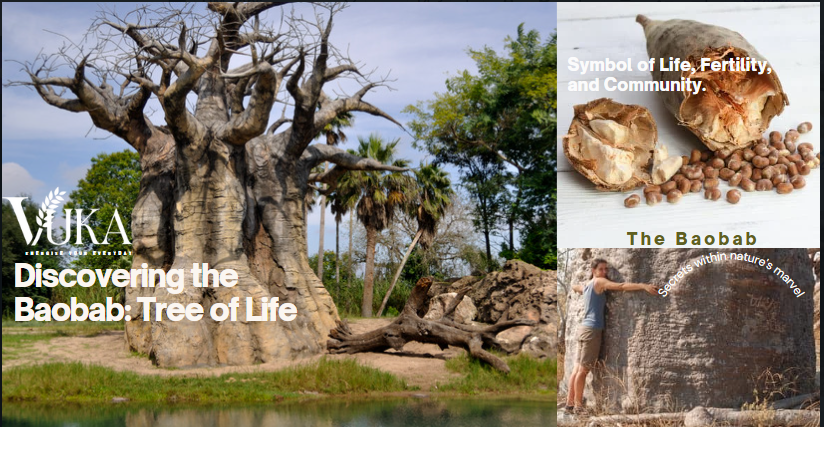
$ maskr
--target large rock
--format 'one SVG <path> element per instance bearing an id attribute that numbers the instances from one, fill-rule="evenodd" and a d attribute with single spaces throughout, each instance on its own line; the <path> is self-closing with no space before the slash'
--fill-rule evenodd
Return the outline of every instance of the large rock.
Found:
<path id="1" fill-rule="evenodd" d="M 457 297 L 457 293 L 444 293 L 436 296 L 430 300 L 429 309 L 423 319 L 430 320 L 437 320 L 441 319 L 447 306 Z M 477 310 L 473 303 L 471 298 L 464 296 L 462 300 L 455 310 L 453 320 L 458 323 L 464 324 L 468 324 L 472 322 L 477 314 Z"/>
<path id="2" fill-rule="evenodd" d="M 538 325 L 534 327 L 523 326 L 515 327 L 499 334 L 498 339 L 507 351 L 512 352 L 524 351 L 536 357 L 555 357 L 557 349 L 557 333 L 558 317 L 556 303 L 557 292 L 555 271 L 544 271 L 537 267 L 518 260 L 511 260 L 506 262 L 502 270 L 488 274 L 481 280 L 474 283 L 469 294 L 478 310 L 478 321 L 488 323 L 523 318 L 537 321 Z"/>
<path id="3" fill-rule="evenodd" d="M 812 318 L 814 278 L 806 251 L 802 249 L 722 249 L 725 254 L 740 253 L 768 259 L 773 266 L 771 271 L 758 264 L 732 260 L 709 263 L 684 274 L 667 297 L 651 296 L 643 292 L 610 292 L 607 302 L 608 310 L 602 350 L 603 366 L 595 370 L 589 380 L 585 396 L 601 408 L 610 411 L 671 411 L 703 406 L 736 408 L 751 400 L 757 379 L 768 370 L 774 373 L 788 372 L 800 375 L 795 388 L 805 393 L 813 390 L 816 358 Z M 589 264 L 594 257 L 608 260 L 613 281 L 665 284 L 685 265 L 715 250 L 691 249 L 579 249 L 574 256 L 568 269 L 572 283 L 584 283 L 589 277 Z M 566 334 L 566 360 L 575 361 L 578 346 L 574 340 L 583 311 L 583 296 L 571 291 L 568 297 Z M 788 285 L 775 274 L 776 266 L 790 276 L 805 294 L 797 298 Z M 573 363 L 565 364 L 565 386 L 573 369 Z"/>

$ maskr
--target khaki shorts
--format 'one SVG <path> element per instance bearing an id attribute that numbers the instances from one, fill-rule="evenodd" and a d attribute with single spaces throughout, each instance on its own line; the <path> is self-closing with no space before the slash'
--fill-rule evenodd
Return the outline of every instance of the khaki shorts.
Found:
<path id="1" fill-rule="evenodd" d="M 603 329 L 595 329 L 581 325 L 578 332 L 578 347 L 577 362 L 588 370 L 592 369 L 597 361 L 599 356 L 602 338 Z"/>

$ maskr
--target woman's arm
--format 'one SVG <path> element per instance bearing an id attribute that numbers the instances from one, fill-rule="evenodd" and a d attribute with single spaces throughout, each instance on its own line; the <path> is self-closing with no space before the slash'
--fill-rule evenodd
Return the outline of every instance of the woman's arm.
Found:
<path id="1" fill-rule="evenodd" d="M 596 288 L 596 292 L 600 289 L 602 294 L 603 291 L 645 291 L 652 295 L 657 295 L 657 287 L 651 284 L 631 283 L 616 283 L 604 278 L 598 278 L 595 284 Z"/>
<path id="2" fill-rule="evenodd" d="M 572 287 L 573 291 L 574 291 L 580 294 L 583 293 L 584 289 L 585 288 L 581 285 L 580 284 L 576 285 L 573 285 Z"/>

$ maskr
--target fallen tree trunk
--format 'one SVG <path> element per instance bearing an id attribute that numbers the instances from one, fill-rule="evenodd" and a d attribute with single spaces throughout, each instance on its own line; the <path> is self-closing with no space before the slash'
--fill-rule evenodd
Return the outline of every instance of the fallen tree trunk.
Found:
<path id="1" fill-rule="evenodd" d="M 808 394 L 801 395 L 773 402 L 771 407 L 774 409 L 789 409 L 801 407 L 806 404 L 815 402 L 820 400 L 820 392 L 817 392 Z"/>
<path id="2" fill-rule="evenodd" d="M 435 344 L 445 350 L 449 345 L 466 349 L 470 356 L 485 362 L 501 372 L 507 373 L 511 371 L 505 361 L 486 350 L 490 348 L 505 351 L 496 338 L 498 333 L 516 326 L 535 326 L 537 322 L 525 319 L 510 320 L 483 327 L 476 327 L 453 322 L 454 311 L 470 288 L 461 290 L 444 311 L 444 316 L 436 321 L 422 319 L 427 314 L 429 301 L 428 292 L 433 280 L 427 276 L 419 280 L 413 289 L 400 315 L 385 327 L 361 334 L 353 334 L 346 321 L 337 321 L 337 327 L 330 331 L 327 349 L 331 353 L 383 352 L 390 348 L 399 351 L 410 341 Z"/>
<path id="3" fill-rule="evenodd" d="M 814 426 L 820 426 L 820 411 L 806 410 L 771 410 L 739 411 L 731 409 L 696 407 L 686 415 L 684 422 L 686 427 L 727 426 L 745 427 L 762 426 L 776 427 L 781 426 L 793 427 Z"/>

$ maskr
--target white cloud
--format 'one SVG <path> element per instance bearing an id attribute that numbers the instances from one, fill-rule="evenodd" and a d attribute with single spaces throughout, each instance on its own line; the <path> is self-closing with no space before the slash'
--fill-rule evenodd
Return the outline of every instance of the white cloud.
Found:
<path id="1" fill-rule="evenodd" d="M 23 194 L 28 194 L 32 195 L 44 185 L 44 182 L 34 178 L 27 170 L 17 163 L 2 163 L 2 196 L 7 197 L 14 197 Z"/>

